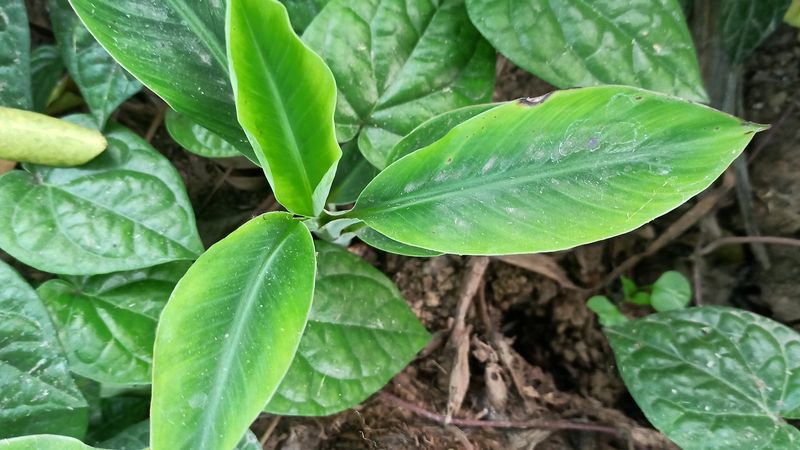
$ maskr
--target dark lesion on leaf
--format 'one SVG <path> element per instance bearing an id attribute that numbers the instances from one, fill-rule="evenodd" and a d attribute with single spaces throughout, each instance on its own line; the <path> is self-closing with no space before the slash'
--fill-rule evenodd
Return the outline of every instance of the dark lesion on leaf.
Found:
<path id="1" fill-rule="evenodd" d="M 527 106 L 535 106 L 541 104 L 547 100 L 553 93 L 549 93 L 538 97 L 524 97 L 517 100 L 520 105 Z"/>

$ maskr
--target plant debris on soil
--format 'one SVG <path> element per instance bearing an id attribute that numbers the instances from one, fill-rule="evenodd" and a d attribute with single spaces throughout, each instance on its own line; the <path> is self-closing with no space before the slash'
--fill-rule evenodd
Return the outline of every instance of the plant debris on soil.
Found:
<path id="1" fill-rule="evenodd" d="M 725 245 L 705 254 L 698 250 L 722 237 L 746 235 L 730 185 L 714 198 L 714 186 L 701 198 L 710 199 L 686 232 L 670 232 L 699 202 L 692 201 L 655 222 L 624 236 L 561 253 L 485 259 L 447 255 L 426 260 L 380 253 L 356 241 L 351 248 L 392 278 L 434 338 L 418 358 L 376 395 L 357 408 L 327 418 L 298 418 L 264 415 L 252 426 L 266 450 L 344 449 L 535 449 L 539 450 L 668 449 L 678 448 L 650 426 L 625 388 L 615 366 L 614 357 L 594 315 L 584 305 L 593 293 L 619 296 L 618 268 L 642 286 L 652 282 L 665 270 L 679 270 L 689 277 L 703 304 L 731 305 L 753 311 L 800 329 L 800 250 L 789 246 L 768 246 L 769 268 L 758 263 L 747 244 Z M 747 66 L 745 90 L 745 119 L 774 125 L 772 130 L 756 138 L 748 153 L 757 215 L 764 236 L 797 236 L 800 232 L 800 116 L 797 94 L 800 90 L 800 47 L 796 30 L 785 26 L 769 40 Z M 122 106 L 115 119 L 145 136 L 174 163 L 182 175 L 196 211 L 199 228 L 206 244 L 214 243 L 254 215 L 278 208 L 260 171 L 240 158 L 212 161 L 184 152 L 170 139 L 162 124 L 165 104 L 146 90 Z M 499 57 L 496 101 L 539 96 L 555 89 Z M 38 42 L 49 40 L 46 18 L 32 16 Z M 45 275 L 14 262 L 29 280 L 43 281 Z M 645 315 L 648 311 L 626 306 L 629 316 Z"/>

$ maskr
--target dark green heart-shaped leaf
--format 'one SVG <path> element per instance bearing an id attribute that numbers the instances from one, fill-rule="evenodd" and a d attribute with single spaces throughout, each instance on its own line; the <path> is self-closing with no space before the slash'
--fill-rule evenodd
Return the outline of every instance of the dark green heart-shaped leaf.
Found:
<path id="1" fill-rule="evenodd" d="M 62 58 L 72 78 L 78 86 L 97 123 L 102 128 L 112 113 L 126 100 L 138 92 L 142 87 L 140 82 L 119 66 L 86 29 L 72 9 L 68 0 L 48 0 L 50 18 Z"/>
<path id="2" fill-rule="evenodd" d="M 292 30 L 285 7 L 276 0 L 229 0 L 228 53 L 239 121 L 243 126 L 279 202 L 292 212 L 311 217 L 318 216 L 325 204 L 341 153 L 335 134 L 333 120 L 336 98 L 336 87 L 333 76 L 321 58 L 305 46 Z"/>
<path id="3" fill-rule="evenodd" d="M 94 450 L 94 447 L 87 446 L 79 440 L 62 436 L 52 435 L 36 435 L 34 436 L 27 436 L 4 440 L 0 440 L 0 450 Z"/>
<path id="4" fill-rule="evenodd" d="M 758 1 L 746 0 L 723 0 L 720 13 L 722 43 L 729 57 L 733 63 L 740 63 L 745 61 L 765 39 L 773 33 L 782 20 L 792 0 L 762 0 Z"/>
<path id="5" fill-rule="evenodd" d="M 330 0 L 280 0 L 285 6 L 289 14 L 293 27 L 297 33 L 301 34 L 308 26 L 324 7 L 328 4 Z"/>
<path id="6" fill-rule="evenodd" d="M 473 105 L 447 112 L 432 118 L 416 128 L 410 133 L 397 143 L 390 153 L 389 162 L 391 163 L 421 148 L 427 147 L 443 137 L 453 128 L 457 125 L 488 110 L 498 106 L 498 104 L 483 104 L 479 105 Z"/>
<path id="7" fill-rule="evenodd" d="M 411 311 L 394 283 L 379 271 L 356 256 L 336 246 L 317 241 L 318 268 L 314 300 L 307 327 L 292 365 L 277 392 L 266 408 L 267 412 L 287 415 L 328 415 L 356 405 L 381 388 L 395 375 L 406 366 L 416 353 L 426 345 L 430 336 Z"/>
<path id="8" fill-rule="evenodd" d="M 123 430 L 118 434 L 112 438 L 105 441 L 99 444 L 102 448 L 114 450 L 142 450 L 149 447 L 150 427 L 150 422 L 147 420 L 133 425 Z"/>
<path id="9" fill-rule="evenodd" d="M 197 233 L 193 211 L 180 176 L 168 160 L 132 132 L 120 126 L 110 126 L 106 136 L 110 146 L 103 154 L 80 168 L 56 168 L 28 165 L 25 171 L 11 171 L 0 178 L 0 239 L 0 247 L 17 259 L 40 270 L 58 274 L 85 275 L 138 269 L 176 260 L 194 260 L 204 249 Z"/>
<path id="10" fill-rule="evenodd" d="M 168 132 L 173 139 L 184 148 L 190 152 L 208 158 L 226 158 L 239 156 L 240 152 L 232 145 L 211 131 L 199 125 L 183 115 L 172 110 L 168 110 L 166 115 L 165 122 Z"/>
<path id="11" fill-rule="evenodd" d="M 313 49 L 323 56 L 335 75 L 339 91 L 336 113 L 337 136 L 340 142 L 347 142 L 358 137 L 359 148 L 366 158 L 378 168 L 386 167 L 389 153 L 396 142 L 430 117 L 459 107 L 490 101 L 494 87 L 495 53 L 470 23 L 462 0 L 447 0 L 432 2 L 425 0 L 354 1 L 348 0 L 332 0 L 320 13 L 304 33 L 303 38 Z"/>
<path id="12" fill-rule="evenodd" d="M 342 146 L 342 158 L 339 162 L 337 169 L 337 173 L 332 184 L 331 191 L 327 201 L 332 204 L 339 205 L 345 205 L 354 203 L 363 189 L 377 175 L 378 170 L 364 158 L 358 149 L 356 140 L 348 142 Z"/>
<path id="13" fill-rule="evenodd" d="M 237 120 L 232 91 L 229 80 L 225 38 L 225 16 L 227 0 L 169 0 L 165 1 L 119 0 L 68 0 L 91 33 L 121 65 L 167 102 L 174 109 L 233 144 L 252 161 L 256 159 Z"/>
<path id="14" fill-rule="evenodd" d="M 253 219 L 212 247 L 193 265 L 178 284 L 162 314 L 157 331 L 153 365 L 152 450 L 172 450 L 176 449 L 215 450 L 233 447 L 272 396 L 289 368 L 306 324 L 314 289 L 315 253 L 310 233 L 304 225 L 287 213 L 271 213 Z"/>
<path id="15" fill-rule="evenodd" d="M 150 391 L 149 386 L 136 388 L 129 388 L 110 397 L 106 396 L 98 399 L 97 405 L 90 404 L 92 411 L 89 431 L 85 442 L 98 442 L 112 438 L 125 429 L 148 418 L 150 413 Z M 105 395 L 109 395 L 109 385 L 105 385 Z M 101 387 L 96 382 L 99 397 Z"/>
<path id="16" fill-rule="evenodd" d="M 7 160 L 57 166 L 73 166 L 85 164 L 106 149 L 108 144 L 106 138 L 95 129 L 78 125 L 65 120 L 54 118 L 46 115 L 23 110 L 0 107 L 0 158 Z"/>
<path id="17" fill-rule="evenodd" d="M 56 433 L 69 436 L 81 437 L 85 433 L 88 421 L 88 406 L 72 379 L 55 331 L 46 310 L 33 289 L 9 266 L 0 261 L 0 438 L 42 433 Z"/>
<path id="18" fill-rule="evenodd" d="M 84 277 L 65 277 L 65 279 L 48 281 L 37 289 L 55 324 L 70 363 L 70 369 L 77 374 L 101 382 L 115 385 L 138 384 L 149 384 L 151 379 L 152 351 L 158 317 L 176 284 L 188 268 L 189 262 L 177 262 L 135 271 Z"/>
<path id="19" fill-rule="evenodd" d="M 605 84 L 622 84 L 640 87 L 701 101 L 707 100 L 692 39 L 680 6 L 675 0 L 607 0 L 601 1 L 579 0 L 466 0 L 471 19 L 481 32 L 499 51 L 518 65 L 559 88 Z"/>
<path id="20" fill-rule="evenodd" d="M 150 421 L 144 421 L 127 428 L 116 436 L 99 444 L 102 448 L 112 450 L 142 450 L 149 447 L 150 435 Z M 244 436 L 233 450 L 262 450 L 257 437 L 248 429 Z"/>
<path id="21" fill-rule="evenodd" d="M 30 75 L 30 33 L 26 8 L 26 2 L 22 0 L 6 0 L 0 6 L 0 106 L 22 109 L 31 109 L 33 104 Z"/>
<path id="22" fill-rule="evenodd" d="M 653 425 L 686 450 L 750 450 L 755 449 L 788 450 L 799 448 L 800 430 L 786 423 L 785 418 L 800 418 L 800 335 L 786 326 L 745 311 L 719 307 L 705 307 L 655 314 L 605 331 L 614 351 L 624 381 L 636 401 Z"/>
<path id="23" fill-rule="evenodd" d="M 470 254 L 511 254 L 560 250 L 618 235 L 636 228 L 673 209 L 709 186 L 763 127 L 743 122 L 732 116 L 676 98 L 628 87 L 596 87 L 557 92 L 544 99 L 525 99 L 499 106 L 459 125 L 439 141 L 390 165 L 364 190 L 349 217 L 360 218 L 376 231 L 402 243 L 447 253 Z"/>
<path id="24" fill-rule="evenodd" d="M 63 78 L 65 69 L 58 50 L 55 46 L 49 45 L 43 45 L 36 48 L 31 55 L 31 81 L 33 97 L 33 110 L 37 112 L 44 112 L 45 109 L 52 100 L 53 93 L 60 80 Z"/>

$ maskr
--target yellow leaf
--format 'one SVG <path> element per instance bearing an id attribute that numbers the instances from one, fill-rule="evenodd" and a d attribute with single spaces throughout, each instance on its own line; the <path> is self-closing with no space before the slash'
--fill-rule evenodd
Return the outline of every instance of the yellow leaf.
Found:
<path id="1" fill-rule="evenodd" d="M 107 141 L 101 133 L 63 120 L 36 113 L 20 110 L 0 107 L 0 159 L 54 166 L 78 166 L 90 161 L 107 148 Z"/>

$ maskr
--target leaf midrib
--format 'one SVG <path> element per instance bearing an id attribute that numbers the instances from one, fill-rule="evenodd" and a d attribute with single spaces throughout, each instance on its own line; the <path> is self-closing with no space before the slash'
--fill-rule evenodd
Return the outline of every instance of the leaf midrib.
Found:
<path id="1" fill-rule="evenodd" d="M 460 182 L 450 183 L 444 183 L 439 189 L 420 189 L 414 193 L 404 194 L 392 201 L 365 208 L 359 209 L 357 204 L 350 216 L 356 218 L 362 218 L 372 215 L 388 213 L 400 209 L 408 208 L 455 197 L 464 197 L 478 191 L 485 192 L 491 190 L 497 191 L 502 190 L 507 191 L 514 187 L 531 184 L 541 179 L 567 175 L 576 172 L 583 172 L 587 170 L 595 170 L 625 163 L 633 163 L 647 156 L 646 155 L 622 161 L 610 158 L 600 161 L 592 160 L 559 170 L 540 171 L 520 176 L 514 174 L 521 172 L 530 172 L 532 168 L 526 165 L 504 172 L 497 172 L 491 176 L 475 177 L 469 177 Z M 442 168 L 440 163 L 436 168 Z M 431 185 L 426 182 L 425 187 Z"/>
<path id="2" fill-rule="evenodd" d="M 280 93 L 274 75 L 271 70 L 271 65 L 267 63 L 266 59 L 261 47 L 259 38 L 255 34 L 252 24 L 251 19 L 248 14 L 244 14 L 244 20 L 251 42 L 255 43 L 260 64 L 263 69 L 264 78 L 269 86 L 262 94 L 268 94 L 278 106 L 279 113 L 277 119 L 280 121 L 282 128 L 288 130 L 287 136 L 291 139 L 289 143 L 286 147 L 289 151 L 288 153 L 301 179 L 304 193 L 301 197 L 309 200 L 313 199 L 314 193 L 304 161 L 300 151 L 296 133 L 288 116 L 284 100 Z M 310 204 L 304 205 L 306 207 L 310 206 L 312 212 L 316 209 L 312 200 Z M 287 46 L 285 52 L 292 50 Z M 261 153 L 265 153 L 263 149 Z"/>
<path id="3" fill-rule="evenodd" d="M 236 307 L 233 323 L 229 329 L 230 336 L 224 342 L 228 343 L 223 347 L 222 352 L 211 380 L 214 381 L 212 390 L 209 394 L 210 401 L 204 410 L 198 425 L 202 430 L 199 442 L 206 444 L 211 441 L 210 436 L 218 424 L 217 413 L 222 396 L 222 391 L 228 387 L 228 380 L 233 372 L 232 363 L 236 357 L 236 349 L 240 347 L 240 342 L 248 321 L 252 317 L 248 313 L 258 301 L 258 293 L 265 280 L 265 276 L 270 270 L 275 259 L 282 249 L 293 235 L 293 223 L 286 223 L 277 240 L 270 240 L 271 247 L 270 252 L 258 269 L 254 271 L 247 284 L 247 289 Z M 204 444 L 203 449 L 208 447 Z"/>

